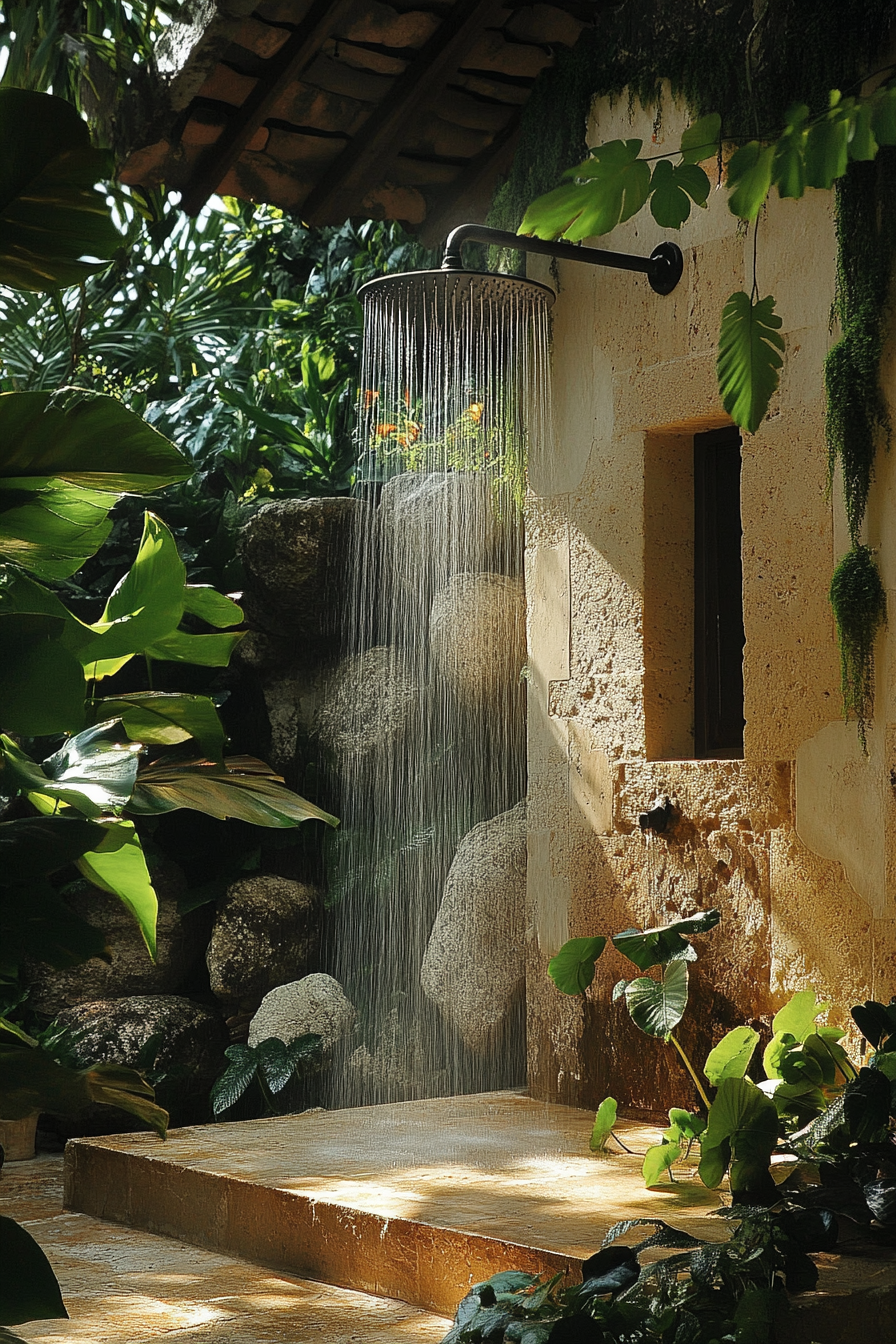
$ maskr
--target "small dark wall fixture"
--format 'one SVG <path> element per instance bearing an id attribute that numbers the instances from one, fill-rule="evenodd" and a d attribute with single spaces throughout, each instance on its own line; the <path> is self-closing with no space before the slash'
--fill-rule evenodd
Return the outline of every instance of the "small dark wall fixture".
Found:
<path id="1" fill-rule="evenodd" d="M 647 810 L 639 814 L 638 821 L 639 827 L 642 833 L 649 833 L 664 834 L 675 818 L 675 809 L 671 799 L 667 796 L 656 798 Z"/>

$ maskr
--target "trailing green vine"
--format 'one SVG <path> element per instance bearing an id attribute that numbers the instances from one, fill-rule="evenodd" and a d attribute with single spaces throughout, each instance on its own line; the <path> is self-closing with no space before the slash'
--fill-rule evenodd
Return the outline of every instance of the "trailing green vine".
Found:
<path id="1" fill-rule="evenodd" d="M 859 542 L 877 446 L 890 438 L 889 415 L 880 382 L 883 327 L 896 240 L 896 147 L 896 124 L 896 88 L 891 84 L 862 98 L 861 81 L 879 57 L 896 17 L 894 0 L 870 0 L 846 7 L 834 0 L 722 3 L 631 0 L 621 11 L 604 16 L 555 70 L 524 116 L 521 146 L 511 175 L 495 197 L 490 223 L 547 238 L 578 240 L 608 232 L 647 204 L 661 226 L 677 229 L 707 198 L 710 180 L 698 164 L 727 142 L 740 144 L 728 166 L 729 208 L 739 219 L 756 222 L 773 185 L 782 197 L 801 197 L 807 187 L 837 187 L 838 282 L 834 310 L 843 333 L 825 363 L 829 476 L 840 464 L 852 549 L 838 567 L 830 593 L 840 640 L 844 713 L 856 717 L 863 749 L 873 702 L 873 650 L 875 638 L 886 617 L 885 597 L 873 554 Z M 760 297 L 754 280 L 753 293 L 732 295 L 723 312 L 718 365 L 721 400 L 736 423 L 752 434 L 764 417 L 777 384 L 783 346 L 772 296 Z M 590 149 L 590 157 L 564 175 L 569 181 L 532 201 L 532 187 L 554 184 L 560 163 L 551 151 L 560 143 L 576 143 L 570 127 L 581 126 L 592 96 L 618 97 L 624 91 L 661 115 L 664 80 L 699 116 L 675 152 L 642 156 L 641 140 L 615 141 Z"/>

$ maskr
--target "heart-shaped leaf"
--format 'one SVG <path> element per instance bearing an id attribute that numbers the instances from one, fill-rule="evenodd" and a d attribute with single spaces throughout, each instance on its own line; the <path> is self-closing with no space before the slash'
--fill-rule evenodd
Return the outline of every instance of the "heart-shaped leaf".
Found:
<path id="1" fill-rule="evenodd" d="M 718 383 L 723 405 L 736 424 L 749 433 L 755 433 L 766 414 L 771 398 L 778 386 L 784 340 L 780 333 L 781 319 L 774 311 L 774 297 L 770 296 L 753 303 L 749 295 L 741 291 L 731 296 L 724 307 L 720 334 L 717 367 Z"/>
<path id="2" fill-rule="evenodd" d="M 744 1025 L 730 1030 L 711 1051 L 704 1066 L 704 1074 L 713 1086 L 717 1086 L 725 1078 L 740 1078 L 744 1077 L 759 1041 L 759 1033 L 749 1026 Z"/>
<path id="3" fill-rule="evenodd" d="M 625 996 L 630 1015 L 639 1029 L 649 1036 L 667 1039 L 681 1019 L 686 1008 L 688 996 L 688 976 L 687 963 L 682 960 L 669 963 L 664 969 L 662 978 L 658 980 L 646 977 L 641 977 L 631 981 L 626 988 Z"/>
<path id="4" fill-rule="evenodd" d="M 605 937 L 598 936 L 593 938 L 578 938 L 567 941 L 560 950 L 549 962 L 548 973 L 558 989 L 569 996 L 583 993 L 593 981 L 596 962 L 602 954 L 607 941 Z"/>
<path id="5" fill-rule="evenodd" d="M 789 1034 L 797 1041 L 802 1041 L 814 1030 L 817 1018 L 831 1007 L 830 1002 L 818 1000 L 814 990 L 808 989 L 794 993 L 789 1002 L 776 1013 L 772 1023 L 772 1029 L 775 1034 Z"/>
<path id="6" fill-rule="evenodd" d="M 692 201 L 700 207 L 705 207 L 710 188 L 710 182 L 705 172 L 697 166 L 685 164 L 674 166 L 667 160 L 660 160 L 655 166 L 651 181 L 650 208 L 655 219 L 662 227 L 678 229 L 689 218 Z"/>

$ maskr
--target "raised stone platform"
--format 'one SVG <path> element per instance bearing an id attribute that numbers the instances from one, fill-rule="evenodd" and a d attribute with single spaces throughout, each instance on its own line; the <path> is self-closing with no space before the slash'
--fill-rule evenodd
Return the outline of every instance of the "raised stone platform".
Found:
<path id="1" fill-rule="evenodd" d="M 150 1134 L 72 1141 L 66 1150 L 66 1207 L 333 1284 L 397 1299 L 449 1317 L 470 1285 L 508 1267 L 578 1277 L 582 1260 L 599 1248 L 606 1230 L 622 1218 L 659 1217 L 705 1238 L 722 1240 L 728 1233 L 724 1221 L 705 1216 L 722 1201 L 692 1176 L 651 1192 L 642 1188 L 639 1156 L 596 1157 L 587 1149 L 593 1115 L 504 1092 L 192 1128 L 173 1132 L 164 1145 Z M 896 1313 L 896 1266 L 892 1262 L 819 1256 L 822 1292 L 804 1295 L 787 1321 L 787 1344 L 836 1344 L 857 1338 L 856 1327 L 884 1340 Z M 657 1140 L 656 1129 L 623 1120 L 618 1133 L 636 1153 Z"/>

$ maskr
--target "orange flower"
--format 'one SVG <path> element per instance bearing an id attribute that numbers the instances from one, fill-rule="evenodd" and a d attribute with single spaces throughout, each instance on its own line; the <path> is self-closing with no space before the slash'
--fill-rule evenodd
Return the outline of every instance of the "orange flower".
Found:
<path id="1" fill-rule="evenodd" d="M 367 411 L 379 397 L 379 392 L 372 389 L 367 389 L 362 392 L 363 406 Z"/>
<path id="2" fill-rule="evenodd" d="M 477 424 L 480 422 L 484 408 L 484 403 L 472 403 L 468 408 L 468 413 L 472 420 Z"/>
<path id="3" fill-rule="evenodd" d="M 383 438 L 395 432 L 398 427 L 394 424 L 389 424 L 381 423 L 376 426 L 375 434 L 377 438 Z"/>
<path id="4" fill-rule="evenodd" d="M 409 389 L 405 389 L 403 395 L 404 402 L 405 406 L 409 409 L 411 404 L 411 395 Z"/>
<path id="5" fill-rule="evenodd" d="M 408 420 L 405 426 L 405 435 L 409 443 L 413 443 L 419 438 L 421 430 L 421 426 L 416 422 Z"/>

